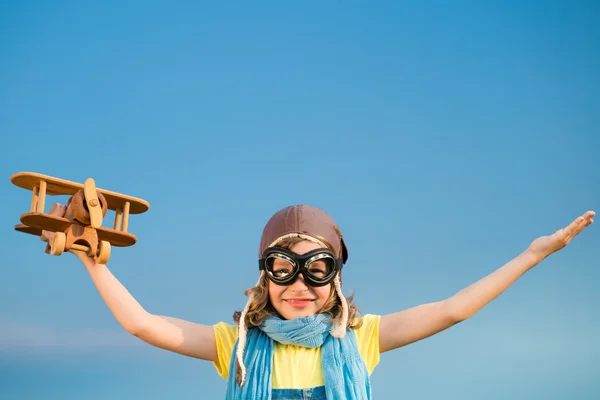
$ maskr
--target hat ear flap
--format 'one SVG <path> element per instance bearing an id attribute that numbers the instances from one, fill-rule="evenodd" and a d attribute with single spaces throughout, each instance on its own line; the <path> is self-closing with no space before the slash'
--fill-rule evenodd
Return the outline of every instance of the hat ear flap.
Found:
<path id="1" fill-rule="evenodd" d="M 344 337 L 346 333 L 349 316 L 349 308 L 347 300 L 344 295 L 341 286 L 341 278 L 339 275 L 334 278 L 334 285 L 336 293 L 341 303 L 342 307 L 342 314 L 338 322 L 332 325 L 330 332 L 333 337 L 340 338 Z"/>
<path id="2" fill-rule="evenodd" d="M 344 237 L 340 235 L 340 239 L 342 254 L 342 259 L 345 264 L 348 258 L 348 251 L 347 247 L 343 238 Z"/>

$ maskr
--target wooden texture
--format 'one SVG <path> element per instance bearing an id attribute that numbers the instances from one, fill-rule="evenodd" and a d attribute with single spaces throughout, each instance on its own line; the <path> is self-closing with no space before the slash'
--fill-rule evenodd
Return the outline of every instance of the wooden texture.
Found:
<path id="1" fill-rule="evenodd" d="M 18 224 L 13 228 L 17 231 L 37 236 L 41 236 L 42 232 L 42 230 L 38 228 L 29 226 L 22 224 Z"/>
<path id="2" fill-rule="evenodd" d="M 38 188 L 37 186 L 32 189 L 32 198 L 30 208 L 30 212 L 35 212 L 37 209 L 38 200 L 39 192 L 39 186 Z"/>
<path id="3" fill-rule="evenodd" d="M 86 202 L 83 191 L 79 191 L 70 198 L 68 203 L 66 212 L 65 217 L 70 220 L 76 220 L 82 224 L 87 225 L 91 223 L 90 214 L 86 206 Z M 102 219 L 106 214 L 107 210 L 106 200 L 102 194 L 100 193 L 98 197 L 101 207 L 102 211 L 101 215 Z"/>
<path id="4" fill-rule="evenodd" d="M 119 207 L 115 212 L 115 216 L 114 227 L 115 230 L 121 230 L 122 211 Z"/>
<path id="5" fill-rule="evenodd" d="M 37 211 L 40 212 L 44 212 L 46 193 L 47 195 L 47 182 L 42 180 L 35 186 L 39 189 L 38 198 Z"/>
<path id="6" fill-rule="evenodd" d="M 56 232 L 56 233 L 52 241 L 48 243 L 49 247 L 46 248 L 46 252 L 53 255 L 58 256 L 62 255 L 66 248 L 67 236 L 64 232 Z"/>
<path id="7" fill-rule="evenodd" d="M 98 248 L 97 256 L 96 257 L 97 263 L 102 264 L 106 264 L 108 261 L 110 257 L 111 253 L 111 246 L 109 242 L 105 241 L 100 241 Z"/>
<path id="8" fill-rule="evenodd" d="M 70 250 L 73 244 L 78 244 L 88 246 L 89 250 L 86 252 L 88 256 L 92 257 L 96 255 L 99 240 L 97 232 L 93 227 L 86 226 L 76 223 L 72 223 L 69 228 L 65 231 L 66 235 L 66 241 L 65 250 L 68 251 Z"/>
<path id="9" fill-rule="evenodd" d="M 25 189 L 34 191 L 33 196 L 38 198 L 39 203 L 37 209 L 39 212 L 43 211 L 44 202 L 46 195 L 72 195 L 83 189 L 85 185 L 41 174 L 29 172 L 20 172 L 12 175 L 10 179 L 15 186 Z M 129 203 L 129 213 L 134 214 L 139 214 L 148 211 L 149 207 L 149 203 L 142 199 L 98 188 L 96 188 L 106 199 L 108 208 L 112 210 L 120 209 L 124 209 L 126 203 Z M 40 192 L 36 193 L 35 187 L 38 187 Z"/>
<path id="10" fill-rule="evenodd" d="M 129 214 L 131 213 L 130 208 L 130 202 L 125 202 L 122 217 L 122 226 L 121 230 L 124 232 L 128 232 Z"/>
<path id="11" fill-rule="evenodd" d="M 98 198 L 98 192 L 96 189 L 94 180 L 92 178 L 88 178 L 84 183 L 84 191 L 85 205 L 89 213 L 90 219 L 89 223 L 92 227 L 97 228 L 102 225 L 102 220 L 105 213 L 101 207 L 100 201 Z"/>
<path id="12" fill-rule="evenodd" d="M 69 219 L 48 214 L 34 212 L 23 214 L 20 219 L 23 225 L 15 225 L 15 230 L 26 233 L 38 236 L 42 235 L 42 229 L 55 232 L 66 232 L 72 223 Z M 112 245 L 118 247 L 125 247 L 134 245 L 138 239 L 132 234 L 100 226 L 96 228 L 98 240 L 103 240 L 108 242 Z"/>
<path id="13" fill-rule="evenodd" d="M 69 239 L 70 231 L 65 232 L 56 232 L 51 242 L 52 243 L 47 243 L 45 251 L 48 254 L 58 256 L 62 255 L 65 251 L 80 251 L 85 253 L 90 257 L 96 258 L 96 262 L 100 264 L 106 264 L 110 258 L 111 250 L 111 246 L 109 242 L 105 241 L 98 241 L 93 228 L 89 227 L 85 227 L 89 233 L 93 235 L 93 240 L 89 243 L 95 243 L 90 245 L 87 241 L 83 241 L 79 239 L 75 241 Z M 72 227 L 76 227 L 76 225 L 72 225 Z M 43 240 L 48 241 L 44 237 Z"/>

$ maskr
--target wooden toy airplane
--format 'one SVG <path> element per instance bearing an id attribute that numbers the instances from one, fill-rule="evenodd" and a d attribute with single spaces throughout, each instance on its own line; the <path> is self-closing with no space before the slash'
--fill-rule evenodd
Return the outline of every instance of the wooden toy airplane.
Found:
<path id="1" fill-rule="evenodd" d="M 42 230 L 57 232 L 46 247 L 46 253 L 59 256 L 66 251 L 82 251 L 91 257 L 95 257 L 97 263 L 104 264 L 110 259 L 111 246 L 124 247 L 134 245 L 137 241 L 136 237 L 128 231 L 129 215 L 143 213 L 149 209 L 149 205 L 145 200 L 97 188 L 93 179 L 89 178 L 82 184 L 32 172 L 19 172 L 11 176 L 10 180 L 15 186 L 32 191 L 32 199 L 29 212 L 22 214 L 20 218 L 21 224 L 14 226 L 17 231 L 42 237 Z M 70 195 L 64 217 L 56 216 L 44 212 L 46 195 Z M 101 226 L 108 209 L 116 211 L 114 229 Z"/>

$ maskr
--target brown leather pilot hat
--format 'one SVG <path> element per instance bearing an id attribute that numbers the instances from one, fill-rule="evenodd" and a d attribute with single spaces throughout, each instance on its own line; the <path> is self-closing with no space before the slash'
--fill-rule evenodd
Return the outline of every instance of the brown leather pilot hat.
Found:
<path id="1" fill-rule="evenodd" d="M 259 252 L 259 259 L 263 252 L 276 241 L 284 236 L 292 234 L 299 234 L 309 236 L 318 239 L 324 239 L 333 247 L 332 250 L 337 256 L 342 258 L 345 264 L 348 258 L 348 251 L 340 230 L 338 226 L 329 214 L 322 210 L 313 206 L 301 204 L 290 206 L 280 210 L 271 217 L 264 228 L 260 243 Z"/>

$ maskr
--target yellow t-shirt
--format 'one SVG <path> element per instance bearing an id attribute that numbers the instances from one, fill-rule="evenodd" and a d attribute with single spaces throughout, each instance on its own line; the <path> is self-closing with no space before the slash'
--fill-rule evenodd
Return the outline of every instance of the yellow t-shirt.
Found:
<path id="1" fill-rule="evenodd" d="M 276 389 L 283 388 L 310 388 L 324 385 L 321 363 L 321 348 L 312 349 L 293 345 L 286 345 L 275 342 L 274 346 L 272 380 L 272 388 Z M 379 326 L 380 316 L 366 313 L 363 317 L 363 325 L 355 331 L 359 352 L 365 362 L 369 375 L 373 372 L 380 359 L 379 346 Z M 221 322 L 213 326 L 215 332 L 218 355 L 218 362 L 213 363 L 218 373 L 223 378 L 227 380 L 232 353 L 238 334 L 238 326 Z"/>

